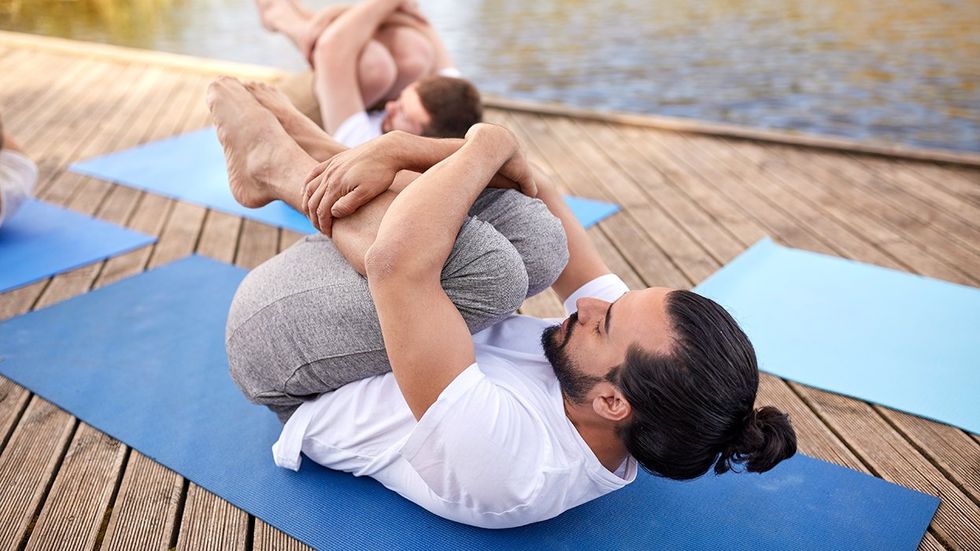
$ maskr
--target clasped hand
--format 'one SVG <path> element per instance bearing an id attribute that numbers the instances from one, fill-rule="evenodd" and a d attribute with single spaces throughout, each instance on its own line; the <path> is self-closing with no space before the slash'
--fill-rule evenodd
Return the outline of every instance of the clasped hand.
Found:
<path id="1" fill-rule="evenodd" d="M 311 221 L 317 230 L 331 237 L 333 219 L 350 215 L 362 206 L 390 188 L 400 168 L 397 158 L 392 154 L 393 148 L 389 146 L 383 137 L 340 153 L 315 167 L 306 180 L 304 187 L 304 213 Z"/>

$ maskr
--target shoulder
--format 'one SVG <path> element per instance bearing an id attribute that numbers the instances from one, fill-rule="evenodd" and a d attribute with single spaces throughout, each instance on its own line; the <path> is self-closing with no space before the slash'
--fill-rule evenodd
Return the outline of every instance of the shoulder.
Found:
<path id="1" fill-rule="evenodd" d="M 530 503 L 545 484 L 544 472 L 550 470 L 553 446 L 547 427 L 534 407 L 486 377 L 475 362 L 461 373 L 446 389 L 422 417 L 399 452 L 437 497 L 446 503 L 467 504 L 475 511 L 498 514 Z"/>

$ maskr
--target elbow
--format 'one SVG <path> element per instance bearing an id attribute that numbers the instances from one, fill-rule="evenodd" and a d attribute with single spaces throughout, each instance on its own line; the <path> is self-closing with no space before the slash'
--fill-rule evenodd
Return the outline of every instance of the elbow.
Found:
<path id="1" fill-rule="evenodd" d="M 365 274 L 370 282 L 377 282 L 388 281 L 396 271 L 395 267 L 399 261 L 397 258 L 397 253 L 393 251 L 393 247 L 384 243 L 376 242 L 367 249 L 364 258 L 364 266 Z"/>
<path id="2" fill-rule="evenodd" d="M 438 280 L 441 270 L 434 269 L 425 262 L 421 260 L 420 255 L 413 253 L 412 248 L 396 241 L 390 241 L 378 240 L 365 252 L 364 265 L 365 274 L 370 285 L 410 281 L 420 281 L 428 278 Z"/>

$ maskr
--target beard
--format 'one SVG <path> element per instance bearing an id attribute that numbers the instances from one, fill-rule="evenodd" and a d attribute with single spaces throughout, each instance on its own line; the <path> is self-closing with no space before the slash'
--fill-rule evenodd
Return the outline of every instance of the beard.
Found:
<path id="1" fill-rule="evenodd" d="M 543 331 L 541 339 L 543 350 L 558 380 L 562 393 L 573 403 L 580 404 L 585 402 L 585 394 L 603 379 L 582 372 L 568 356 L 566 348 L 577 325 L 577 312 L 568 317 L 568 328 L 563 336 L 561 325 L 549 327 Z"/>

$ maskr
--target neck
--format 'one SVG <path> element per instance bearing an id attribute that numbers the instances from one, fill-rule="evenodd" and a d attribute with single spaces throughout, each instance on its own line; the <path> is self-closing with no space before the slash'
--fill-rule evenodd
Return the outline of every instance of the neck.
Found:
<path id="1" fill-rule="evenodd" d="M 628 451 L 617 434 L 613 423 L 596 415 L 591 407 L 575 404 L 564 397 L 564 407 L 566 415 L 575 428 L 603 466 L 611 472 L 615 472 L 628 457 Z"/>

